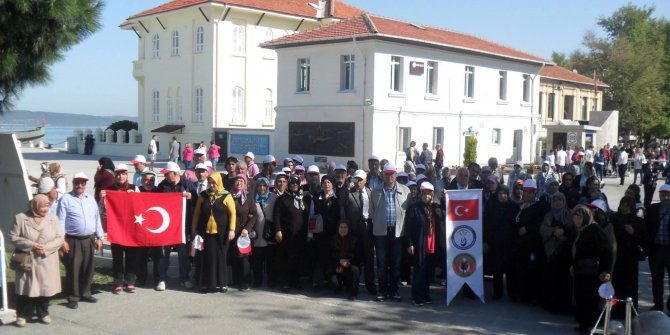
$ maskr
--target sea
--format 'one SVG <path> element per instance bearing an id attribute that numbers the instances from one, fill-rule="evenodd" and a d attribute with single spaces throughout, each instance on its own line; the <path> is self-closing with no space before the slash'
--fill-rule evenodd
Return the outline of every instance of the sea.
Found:
<path id="1" fill-rule="evenodd" d="M 99 126 L 77 127 L 70 127 L 48 126 L 48 124 L 45 128 L 45 136 L 43 140 L 45 146 L 51 144 L 55 148 L 63 148 L 67 137 L 74 137 L 74 129 L 91 129 L 94 131 L 98 128 L 104 129 L 108 126 Z M 10 128 L 0 127 L 0 131 L 9 131 L 14 130 L 14 131 L 26 129 L 27 128 L 18 127 Z"/>

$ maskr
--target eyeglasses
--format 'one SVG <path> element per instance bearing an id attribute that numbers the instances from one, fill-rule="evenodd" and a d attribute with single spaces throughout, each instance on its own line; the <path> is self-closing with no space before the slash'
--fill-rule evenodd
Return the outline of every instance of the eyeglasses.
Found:
<path id="1" fill-rule="evenodd" d="M 87 181 L 85 180 L 74 180 L 73 183 L 75 185 L 86 185 L 87 183 Z"/>

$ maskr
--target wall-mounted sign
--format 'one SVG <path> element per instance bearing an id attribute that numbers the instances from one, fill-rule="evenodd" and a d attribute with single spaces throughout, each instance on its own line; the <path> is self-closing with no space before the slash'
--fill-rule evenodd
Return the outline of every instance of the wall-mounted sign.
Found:
<path id="1" fill-rule="evenodd" d="M 577 133 L 573 132 L 569 132 L 567 138 L 568 143 L 571 144 L 576 144 L 577 142 Z"/>
<path id="2" fill-rule="evenodd" d="M 353 157 L 355 153 L 354 149 L 356 141 L 355 130 L 355 123 L 351 122 L 289 122 L 289 153 L 293 154 L 346 157 Z"/>
<path id="3" fill-rule="evenodd" d="M 248 152 L 252 152 L 256 155 L 265 155 L 269 154 L 269 135 L 257 135 L 235 134 L 230 134 L 230 149 L 231 153 L 236 154 L 245 154 Z"/>
<path id="4" fill-rule="evenodd" d="M 423 62 L 411 61 L 410 63 L 410 67 L 409 72 L 411 75 L 423 75 L 425 66 Z"/>

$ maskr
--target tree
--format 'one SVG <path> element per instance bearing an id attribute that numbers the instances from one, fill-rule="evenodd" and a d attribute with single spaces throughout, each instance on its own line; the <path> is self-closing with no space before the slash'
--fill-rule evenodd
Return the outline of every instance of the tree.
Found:
<path id="1" fill-rule="evenodd" d="M 44 84 L 50 80 L 49 66 L 63 59 L 63 53 L 99 29 L 101 12 L 104 5 L 102 0 L 14 0 L 0 2 L 0 115 L 11 109 L 13 100 L 19 97 L 23 89 L 29 85 Z"/>
<path id="2" fill-rule="evenodd" d="M 472 135 L 466 137 L 465 145 L 464 149 L 463 158 L 463 166 L 467 167 L 469 164 L 477 162 L 477 144 L 478 142 L 476 136 Z"/>
<path id="3" fill-rule="evenodd" d="M 552 60 L 556 65 L 567 69 L 572 70 L 572 65 L 570 60 L 564 53 L 553 51 L 551 56 Z"/>

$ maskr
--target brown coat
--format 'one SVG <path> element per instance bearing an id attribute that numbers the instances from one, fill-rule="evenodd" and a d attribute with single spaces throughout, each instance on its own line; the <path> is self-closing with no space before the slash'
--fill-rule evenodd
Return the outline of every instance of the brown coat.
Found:
<path id="1" fill-rule="evenodd" d="M 16 271 L 15 289 L 17 294 L 32 297 L 50 297 L 61 292 L 61 282 L 58 250 L 63 245 L 64 233 L 56 216 L 49 214 L 38 225 L 32 217 L 20 212 L 16 217 L 9 235 L 16 249 L 27 252 L 31 252 L 33 265 L 31 272 Z M 38 238 L 44 247 L 46 256 L 38 256 L 31 251 Z"/>

